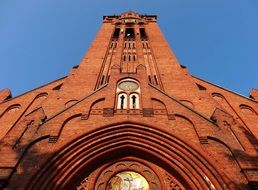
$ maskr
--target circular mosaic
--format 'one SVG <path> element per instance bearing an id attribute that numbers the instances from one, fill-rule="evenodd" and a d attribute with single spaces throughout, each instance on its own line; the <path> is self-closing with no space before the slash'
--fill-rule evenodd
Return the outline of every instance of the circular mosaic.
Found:
<path id="1" fill-rule="evenodd" d="M 113 177 L 111 179 L 108 184 L 108 190 L 150 190 L 149 185 L 147 181 L 143 176 L 138 173 L 131 171 L 124 171 L 117 174 Z"/>

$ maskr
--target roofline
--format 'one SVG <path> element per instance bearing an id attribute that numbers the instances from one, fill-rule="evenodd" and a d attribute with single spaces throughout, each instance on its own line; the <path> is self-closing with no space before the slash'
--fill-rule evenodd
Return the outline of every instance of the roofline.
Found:
<path id="1" fill-rule="evenodd" d="M 191 75 L 192 77 L 197 79 L 203 81 L 212 85 L 220 88 L 227 91 L 239 96 L 247 99 L 252 101 L 256 103 L 258 103 L 258 101 L 256 100 L 243 95 L 228 89 L 216 84 L 212 83 L 208 81 L 195 76 Z"/>
<path id="2" fill-rule="evenodd" d="M 94 91 L 91 92 L 85 96 L 84 96 L 79 100 L 73 104 L 65 108 L 64 108 L 57 112 L 52 115 L 48 118 L 41 124 L 39 125 L 41 126 L 43 125 L 57 116 L 61 114 L 72 107 L 83 101 L 94 94 L 98 92 L 107 86 L 109 85 L 107 84 L 104 85 L 98 89 Z"/>
<path id="3" fill-rule="evenodd" d="M 154 14 L 141 14 L 134 12 L 137 14 L 142 18 L 145 17 L 155 17 L 153 18 L 158 19 L 158 16 Z M 113 18 L 120 18 L 121 15 L 125 13 L 122 13 L 120 14 L 107 15 L 103 15 L 103 19 L 104 21 L 106 17 Z"/>
<path id="4" fill-rule="evenodd" d="M 208 121 L 214 125 L 218 127 L 217 123 L 212 120 L 196 110 L 190 107 L 183 103 L 175 97 L 160 89 L 153 85 L 149 83 L 149 85 L 163 94 L 175 101 L 186 108 L 190 110 L 204 119 Z"/>
<path id="5" fill-rule="evenodd" d="M 19 95 L 3 101 L 3 102 L 0 103 L 0 105 L 4 103 L 12 100 L 22 96 L 31 92 L 37 90 L 46 86 L 50 84 L 66 78 L 68 76 L 63 76 L 65 77 L 62 77 L 53 81 L 47 83 L 31 90 L 25 92 Z"/>

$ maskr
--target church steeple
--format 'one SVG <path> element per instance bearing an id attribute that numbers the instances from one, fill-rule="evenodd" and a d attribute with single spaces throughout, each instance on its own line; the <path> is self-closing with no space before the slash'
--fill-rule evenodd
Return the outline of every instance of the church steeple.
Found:
<path id="1" fill-rule="evenodd" d="M 146 85 L 141 93 L 142 100 L 139 106 L 140 110 L 144 109 L 148 109 L 152 106 L 149 91 L 150 86 L 158 89 L 165 93 L 171 94 L 179 100 L 191 106 L 195 104 L 201 113 L 209 117 L 212 115 L 216 103 L 212 102 L 210 106 L 203 109 L 204 105 L 207 103 L 205 98 L 201 99 L 195 97 L 206 96 L 199 89 L 195 82 L 192 79 L 186 68 L 180 65 L 159 28 L 156 15 L 143 15 L 130 11 L 119 15 L 103 16 L 103 23 L 95 39 L 78 67 L 73 68 L 61 88 L 58 95 L 56 94 L 53 95 L 57 100 L 56 104 L 46 104 L 45 106 L 49 108 L 46 112 L 48 116 L 56 112 L 64 103 L 74 99 L 79 99 L 90 92 L 94 92 L 107 85 L 113 88 L 113 95 L 116 95 L 115 89 L 120 81 L 126 78 L 138 81 L 139 85 Z M 105 106 L 116 110 L 117 99 L 111 99 L 115 96 L 109 96 L 110 102 Z M 76 98 L 72 94 L 76 91 Z M 62 95 L 62 99 L 58 98 Z"/>
<path id="2" fill-rule="evenodd" d="M 133 12 L 126 12 L 116 16 L 103 16 L 103 22 L 111 25 L 113 29 L 109 38 L 109 44 L 104 57 L 101 69 L 101 73 L 98 78 L 96 86 L 96 89 L 105 84 L 108 83 L 110 76 L 110 71 L 111 67 L 117 64 L 120 68 L 121 74 L 134 74 L 137 72 L 137 68 L 141 63 L 145 66 L 147 71 L 146 76 L 151 84 L 161 87 L 161 84 L 158 70 L 156 64 L 157 64 L 154 57 L 151 46 L 148 40 L 148 32 L 151 32 L 146 30 L 146 26 L 151 22 L 156 24 L 157 17 L 154 15 L 141 15 L 137 13 Z"/>
<path id="3" fill-rule="evenodd" d="M 73 67 L 68 76 L 57 80 L 12 99 L 8 90 L 0 92 L 0 129 L 0 188 L 15 189 L 81 189 L 108 190 L 112 189 L 177 190 L 214 190 L 257 189 L 258 179 L 258 168 L 257 141 L 258 136 L 257 115 L 257 101 L 242 96 L 197 78 L 190 75 L 185 67 L 179 64 L 163 35 L 157 23 L 157 15 L 143 15 L 130 11 L 119 15 L 103 16 L 103 23 L 99 32 L 80 64 Z M 256 98 L 257 94 L 254 90 L 251 97 Z"/>

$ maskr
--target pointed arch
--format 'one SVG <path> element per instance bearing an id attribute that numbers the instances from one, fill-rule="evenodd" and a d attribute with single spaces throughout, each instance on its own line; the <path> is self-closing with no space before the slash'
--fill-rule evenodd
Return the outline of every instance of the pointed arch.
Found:
<path id="1" fill-rule="evenodd" d="M 136 158 L 141 158 L 150 162 L 158 164 L 160 168 L 165 168 L 168 172 L 182 182 L 186 189 L 228 189 L 224 179 L 220 176 L 217 169 L 209 162 L 207 161 L 206 157 L 177 138 L 161 131 L 148 126 L 126 123 L 128 124 L 121 124 L 106 126 L 91 133 L 74 140 L 49 160 L 36 176 L 34 176 L 33 181 L 29 184 L 28 189 L 43 189 L 47 188 L 56 189 L 71 188 L 75 181 L 76 176 L 86 175 L 92 172 L 96 166 L 102 166 L 107 160 L 111 161 L 119 160 L 126 156 L 132 156 Z"/>

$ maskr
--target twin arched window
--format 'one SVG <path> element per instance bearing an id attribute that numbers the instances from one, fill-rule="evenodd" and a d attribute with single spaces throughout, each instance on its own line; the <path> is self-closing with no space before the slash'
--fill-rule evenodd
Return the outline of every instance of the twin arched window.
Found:
<path id="1" fill-rule="evenodd" d="M 118 84 L 117 91 L 117 109 L 139 109 L 140 107 L 139 95 L 140 93 L 140 88 L 138 84 L 135 80 L 131 79 L 127 79 L 122 81 Z"/>

